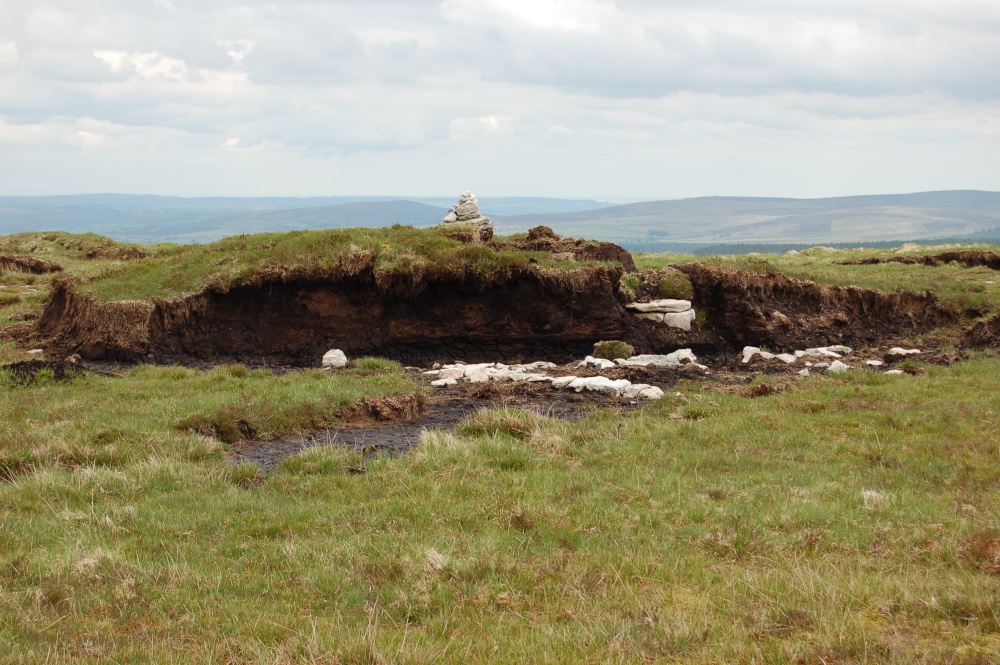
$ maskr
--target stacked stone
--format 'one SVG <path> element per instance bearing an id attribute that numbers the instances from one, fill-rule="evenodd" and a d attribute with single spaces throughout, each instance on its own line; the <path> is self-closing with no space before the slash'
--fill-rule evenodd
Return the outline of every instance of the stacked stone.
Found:
<path id="1" fill-rule="evenodd" d="M 697 317 L 689 300 L 664 299 L 643 303 L 633 303 L 626 306 L 639 318 L 650 320 L 683 330 L 690 331 L 692 322 Z"/>
<path id="2" fill-rule="evenodd" d="M 441 221 L 441 225 L 456 224 L 475 224 L 481 233 L 487 231 L 489 236 L 492 236 L 493 228 L 493 224 L 491 220 L 480 213 L 476 197 L 470 192 L 466 191 L 461 195 L 458 205 L 450 209 L 448 213 Z"/>

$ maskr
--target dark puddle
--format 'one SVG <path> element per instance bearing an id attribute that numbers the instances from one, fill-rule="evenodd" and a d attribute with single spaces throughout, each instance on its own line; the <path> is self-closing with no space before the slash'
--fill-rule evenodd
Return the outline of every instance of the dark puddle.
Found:
<path id="1" fill-rule="evenodd" d="M 256 463 L 267 473 L 275 469 L 283 459 L 311 447 L 329 445 L 341 446 L 369 457 L 385 454 L 391 456 L 402 455 L 417 444 L 422 430 L 453 430 L 457 424 L 480 409 L 507 407 L 530 410 L 545 416 L 571 421 L 583 418 L 596 408 L 613 407 L 623 412 L 636 409 L 640 405 L 619 400 L 612 401 L 572 394 L 558 399 L 545 400 L 508 398 L 501 401 L 493 401 L 464 397 L 445 398 L 428 404 L 424 415 L 414 420 L 366 426 L 348 426 L 286 437 L 273 441 L 248 441 L 235 444 L 230 460 L 233 464 Z"/>

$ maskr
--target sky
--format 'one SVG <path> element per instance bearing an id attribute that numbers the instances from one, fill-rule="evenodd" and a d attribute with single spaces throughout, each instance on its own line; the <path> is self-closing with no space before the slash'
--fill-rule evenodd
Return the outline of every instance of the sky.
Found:
<path id="1" fill-rule="evenodd" d="M 811 197 L 953 189 L 1000 190 L 1000 2 L 989 0 L 390 0 L 243 2 L 220 0 L 0 0 L 0 195 L 118 192 L 185 196 L 448 195 L 470 190 L 486 196 L 548 196 L 628 200 L 715 195 Z"/>

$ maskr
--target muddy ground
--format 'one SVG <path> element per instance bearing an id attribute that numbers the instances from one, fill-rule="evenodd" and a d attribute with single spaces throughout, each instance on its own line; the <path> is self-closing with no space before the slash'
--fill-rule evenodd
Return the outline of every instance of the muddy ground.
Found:
<path id="1" fill-rule="evenodd" d="M 257 463 L 266 473 L 275 469 L 283 459 L 315 446 L 333 445 L 345 447 L 369 457 L 380 455 L 398 456 L 404 454 L 418 443 L 422 431 L 431 429 L 452 430 L 464 419 L 483 408 L 514 407 L 569 421 L 579 420 L 596 409 L 613 409 L 622 414 L 642 408 L 651 402 L 611 397 L 587 391 L 581 393 L 554 389 L 546 383 L 462 383 L 448 387 L 430 387 L 430 378 L 419 368 L 407 368 L 413 380 L 425 386 L 428 396 L 423 413 L 392 422 L 366 421 L 347 423 L 340 427 L 289 436 L 273 441 L 245 441 L 232 445 L 231 463 Z M 802 379 L 797 373 L 805 368 L 804 361 L 789 365 L 777 360 L 766 361 L 759 358 L 745 365 L 737 354 L 719 354 L 698 359 L 710 367 L 707 371 L 691 365 L 679 369 L 659 367 L 619 367 L 602 370 L 568 365 L 548 371 L 550 376 L 602 376 L 658 386 L 666 392 L 682 381 L 706 383 L 714 390 L 749 398 L 766 397 L 786 390 Z M 904 360 L 877 350 L 866 350 L 844 359 L 858 371 L 866 371 L 865 360 L 881 360 L 887 364 L 869 371 L 884 371 Z M 961 354 L 940 354 L 929 349 L 919 356 L 920 363 L 950 364 L 961 359 Z M 919 374 L 923 370 L 911 363 L 906 366 L 907 374 Z M 669 392 L 663 399 L 674 399 Z M 757 380 L 765 376 L 770 378 L 763 382 Z"/>

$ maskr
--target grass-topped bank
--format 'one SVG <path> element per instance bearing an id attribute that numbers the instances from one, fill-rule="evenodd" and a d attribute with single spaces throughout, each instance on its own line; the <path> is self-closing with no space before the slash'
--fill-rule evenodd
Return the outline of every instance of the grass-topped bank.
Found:
<path id="1" fill-rule="evenodd" d="M 225 290 L 256 282 L 264 278 L 318 278 L 351 274 L 370 268 L 376 279 L 401 275 L 415 283 L 441 275 L 474 274 L 486 281 L 532 265 L 556 269 L 572 269 L 591 264 L 567 261 L 546 252 L 530 252 L 496 249 L 485 244 L 463 242 L 453 237 L 453 231 L 436 228 L 426 229 L 398 226 L 390 228 L 360 228 L 234 236 L 211 244 L 166 247 L 144 260 L 113 267 L 82 285 L 80 291 L 93 294 L 103 301 L 163 298 L 190 293 L 209 287 Z"/>
<path id="2" fill-rule="evenodd" d="M 314 449 L 288 459 L 272 476 L 225 464 L 219 439 L 177 428 L 185 416 L 239 403 L 250 416 L 274 407 L 325 401 L 339 390 L 368 392 L 397 375 L 390 366 L 370 365 L 336 379 L 312 372 L 275 377 L 230 367 L 203 374 L 174 368 L 135 369 L 122 378 L 7 386 L 2 393 L 3 445 L 38 451 L 33 467 L 0 484 L 0 638 L 11 662 L 421 663 L 426 662 L 766 662 L 991 663 L 1000 648 L 1000 484 L 996 472 L 1000 404 L 993 388 L 1000 360 L 984 356 L 910 378 L 867 373 L 805 379 L 781 393 L 752 400 L 691 383 L 678 386 L 674 395 L 631 415 L 602 410 L 575 424 L 510 410 L 486 411 L 467 420 L 455 434 L 431 432 L 404 458 L 366 460 L 338 449 Z M 37 428 L 34 440 L 16 439 Z"/>

